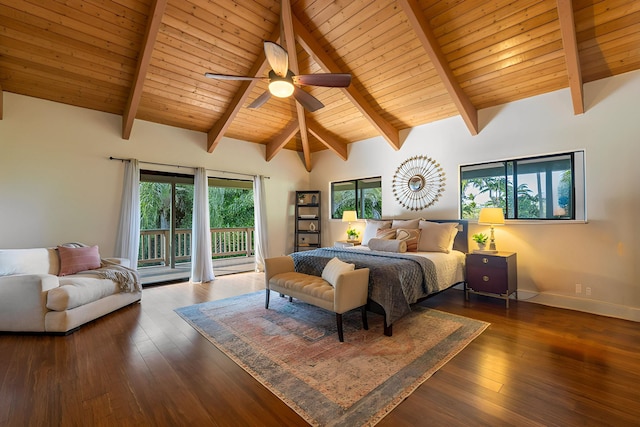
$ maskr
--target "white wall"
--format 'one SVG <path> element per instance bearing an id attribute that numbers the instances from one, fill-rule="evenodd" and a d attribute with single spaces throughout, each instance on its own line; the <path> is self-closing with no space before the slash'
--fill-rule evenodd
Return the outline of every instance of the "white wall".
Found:
<path id="1" fill-rule="evenodd" d="M 121 139 L 122 117 L 4 92 L 4 116 L 0 123 L 0 248 L 20 248 L 52 246 L 71 241 L 98 244 L 103 255 L 112 255 L 118 223 L 124 166 L 122 162 L 107 160 L 110 156 L 122 158 L 136 158 L 142 161 L 165 163 L 270 176 L 266 183 L 269 242 L 270 255 L 278 255 L 293 251 L 293 207 L 294 190 L 307 187 L 309 176 L 297 153 L 285 149 L 269 162 L 265 162 L 265 147 L 260 145 L 224 138 L 212 154 L 206 153 L 206 134 L 135 120 L 130 140 Z M 173 169 L 141 165 L 155 169 Z M 190 170 L 180 169 L 188 174 Z"/>
<path id="2" fill-rule="evenodd" d="M 437 204 L 417 214 L 426 218 L 458 218 L 458 166 L 464 164 L 505 158 L 586 149 L 588 224 L 508 224 L 495 230 L 499 249 L 518 252 L 519 295 L 535 301 L 640 321 L 640 254 L 638 250 L 640 201 L 638 160 L 640 156 L 640 123 L 637 104 L 640 97 L 640 71 L 584 85 L 586 114 L 574 117 L 568 89 L 480 111 L 481 133 L 472 138 L 459 116 L 402 132 L 404 142 L 400 151 L 394 151 L 381 137 L 349 145 L 349 160 L 344 162 L 328 150 L 313 154 L 313 172 L 307 174 L 298 154 L 285 150 L 267 164 L 262 146 L 224 138 L 213 154 L 207 154 L 205 134 L 135 120 L 130 141 L 121 140 L 121 117 L 4 92 L 4 118 L 0 122 L 0 248 L 20 248 L 55 245 L 73 240 L 100 245 L 103 254 L 112 254 L 118 220 L 123 169 L 121 162 L 106 160 L 111 156 L 272 176 L 267 182 L 270 256 L 293 251 L 293 192 L 297 189 L 318 189 L 324 192 L 325 218 L 329 217 L 329 182 L 380 175 L 383 179 L 383 213 L 385 217 L 409 217 L 417 215 L 401 209 L 391 194 L 391 180 L 398 165 L 412 155 L 426 154 L 442 164 L 447 177 L 445 193 Z M 322 238 L 325 246 L 345 237 L 346 224 L 325 219 L 322 227 L 330 232 Z M 591 288 L 591 296 L 575 294 L 575 283 Z M 487 231 L 485 227 L 472 224 L 470 232 Z"/>
<path id="3" fill-rule="evenodd" d="M 640 97 L 640 72 L 634 72 L 584 85 L 586 114 L 574 116 L 569 91 L 564 90 L 480 111 L 481 133 L 472 137 L 459 116 L 403 132 L 404 142 L 400 150 L 395 152 L 381 137 L 349 145 L 349 160 L 344 162 L 330 152 L 315 153 L 310 185 L 323 191 L 323 200 L 329 200 L 329 182 L 382 175 L 383 180 L 383 217 L 458 218 L 458 165 L 501 159 L 586 149 L 587 223 L 555 224 L 510 223 L 495 230 L 498 249 L 518 252 L 518 287 L 520 296 L 544 303 L 640 321 L 640 254 L 638 250 L 640 199 L 640 118 L 638 101 Z M 403 210 L 393 197 L 391 183 L 396 168 L 406 159 L 417 154 L 428 155 L 443 165 L 446 175 L 446 188 L 443 197 L 433 206 L 417 213 Z M 345 238 L 346 225 L 337 220 L 326 220 L 324 226 L 331 234 L 323 239 L 325 244 Z M 487 227 L 471 224 L 470 232 L 488 231 Z M 583 293 L 575 294 L 576 283 L 582 284 Z M 323 218 L 329 218 L 328 201 Z M 586 286 L 591 288 L 591 296 L 585 294 Z"/>

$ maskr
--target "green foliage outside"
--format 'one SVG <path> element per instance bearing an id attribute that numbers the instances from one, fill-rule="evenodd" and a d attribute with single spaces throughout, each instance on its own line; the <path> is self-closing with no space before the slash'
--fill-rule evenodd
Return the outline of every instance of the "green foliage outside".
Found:
<path id="1" fill-rule="evenodd" d="M 480 210 L 485 207 L 501 207 L 506 213 L 506 218 L 515 218 L 513 204 L 507 205 L 507 199 L 513 199 L 513 183 L 504 177 L 488 177 L 484 178 L 465 179 L 461 180 L 461 195 L 462 219 L 477 219 L 479 215 Z M 533 191 L 529 189 L 526 184 L 522 184 L 517 187 L 516 192 L 518 199 L 518 218 L 539 218 L 541 210 L 539 195 L 533 195 Z M 483 203 L 477 203 L 476 198 L 480 194 L 488 196 L 489 200 Z M 477 192 L 470 191 L 473 189 L 478 190 Z"/>
<path id="2" fill-rule="evenodd" d="M 361 209 L 356 208 L 356 190 L 338 191 L 333 191 L 333 207 L 332 218 L 337 219 L 342 218 L 343 212 L 350 210 L 356 210 L 358 218 L 367 218 L 374 219 L 381 218 L 382 208 L 382 190 L 379 188 L 370 188 L 362 191 L 358 202 L 361 207 L 364 202 L 364 215 Z"/>
<path id="3" fill-rule="evenodd" d="M 209 187 L 210 224 L 212 228 L 254 227 L 253 191 L 249 189 L 223 187 Z M 171 185 L 166 183 L 148 182 L 140 182 L 141 230 L 158 229 L 169 229 L 171 222 Z M 192 228 L 193 185 L 185 184 L 176 184 L 176 228 L 181 229 L 188 229 Z"/>

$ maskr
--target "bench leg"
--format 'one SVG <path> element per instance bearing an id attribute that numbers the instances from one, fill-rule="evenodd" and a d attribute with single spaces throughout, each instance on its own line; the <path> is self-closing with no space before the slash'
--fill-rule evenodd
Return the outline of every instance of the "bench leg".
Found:
<path id="1" fill-rule="evenodd" d="M 265 305 L 265 309 L 267 309 L 269 308 L 270 296 L 270 290 L 268 289 L 266 289 Z"/>
<path id="2" fill-rule="evenodd" d="M 340 342 L 344 342 L 343 331 L 342 315 L 338 313 L 336 313 L 336 319 L 338 332 L 339 340 Z"/>
<path id="3" fill-rule="evenodd" d="M 366 305 L 361 307 L 362 319 L 363 326 L 364 330 L 368 330 L 368 323 L 367 314 Z"/>

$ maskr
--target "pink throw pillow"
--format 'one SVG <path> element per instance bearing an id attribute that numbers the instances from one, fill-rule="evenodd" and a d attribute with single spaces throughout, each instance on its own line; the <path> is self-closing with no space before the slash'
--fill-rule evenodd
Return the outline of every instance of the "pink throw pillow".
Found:
<path id="1" fill-rule="evenodd" d="M 58 275 L 61 276 L 73 274 L 82 271 L 100 268 L 101 263 L 98 246 L 84 247 L 77 247 L 79 248 L 58 246 L 58 250 L 60 261 L 60 270 Z"/>

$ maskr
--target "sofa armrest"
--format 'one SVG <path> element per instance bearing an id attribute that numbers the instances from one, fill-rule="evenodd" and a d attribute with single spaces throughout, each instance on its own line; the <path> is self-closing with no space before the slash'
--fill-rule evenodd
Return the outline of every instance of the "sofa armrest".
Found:
<path id="1" fill-rule="evenodd" d="M 343 313 L 352 309 L 363 306 L 367 303 L 369 278 L 369 268 L 363 268 L 343 273 L 338 277 L 335 285 L 334 300 L 334 311 L 337 313 Z"/>
<path id="2" fill-rule="evenodd" d="M 44 318 L 47 311 L 46 304 L 48 291 L 59 286 L 58 277 L 50 274 L 20 274 L 0 277 L 0 331 L 44 331 Z"/>
<path id="3" fill-rule="evenodd" d="M 121 258 L 112 257 L 108 258 L 104 258 L 101 260 L 105 262 L 108 264 L 116 265 L 120 265 L 124 267 L 130 267 L 130 260 L 126 258 Z"/>
<path id="4" fill-rule="evenodd" d="M 289 256 L 281 256 L 279 257 L 269 258 L 265 259 L 265 285 L 266 289 L 269 289 L 269 282 L 272 277 L 278 274 L 295 271 L 295 268 L 293 258 Z"/>

